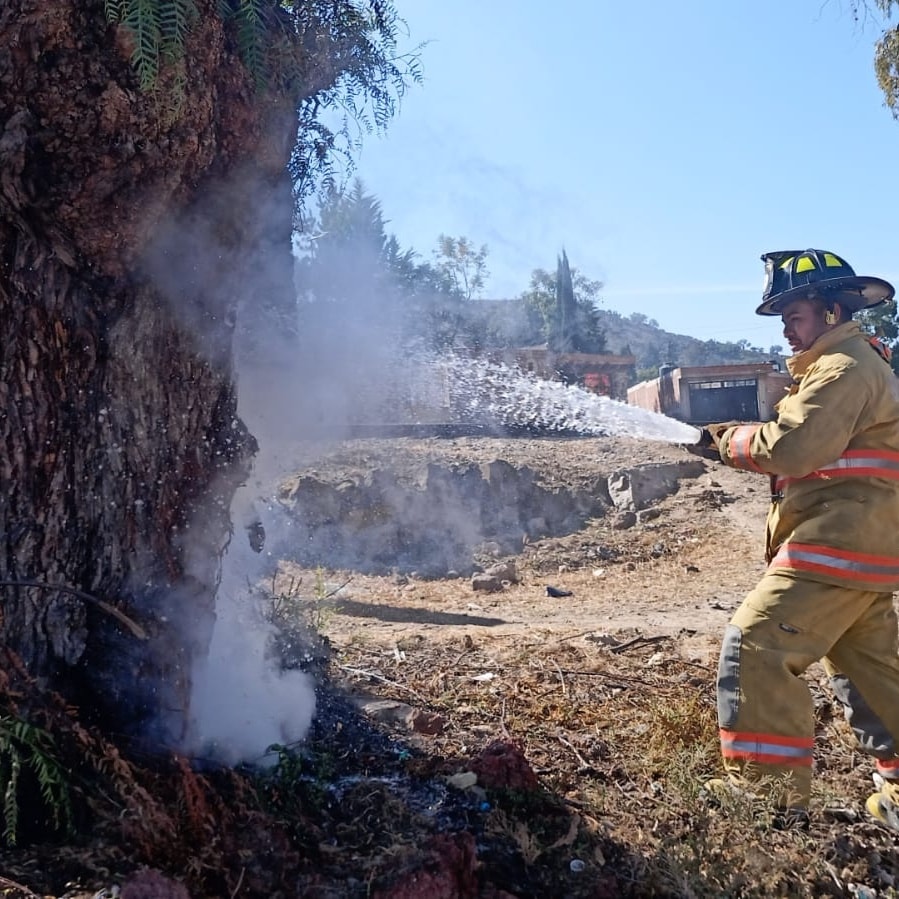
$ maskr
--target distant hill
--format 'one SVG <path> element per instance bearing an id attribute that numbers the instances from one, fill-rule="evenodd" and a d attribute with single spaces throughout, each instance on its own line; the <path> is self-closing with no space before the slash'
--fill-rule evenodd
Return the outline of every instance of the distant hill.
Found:
<path id="1" fill-rule="evenodd" d="M 660 365 L 690 366 L 777 361 L 783 364 L 784 357 L 780 347 L 753 347 L 747 339 L 730 342 L 704 340 L 663 330 L 656 321 L 640 313 L 634 313 L 626 317 L 617 312 L 597 308 L 598 317 L 606 339 L 607 353 L 619 355 L 633 355 L 636 359 L 637 379 L 644 380 L 656 377 Z M 528 322 L 524 307 L 520 300 L 472 300 L 465 316 L 488 345 L 526 345 L 535 343 L 532 323 Z"/>
<path id="2" fill-rule="evenodd" d="M 629 353 L 637 358 L 636 365 L 640 379 L 655 377 L 659 366 L 670 363 L 679 366 L 697 366 L 721 364 L 777 361 L 783 364 L 782 347 L 753 347 L 747 339 L 731 342 L 698 339 L 690 336 L 671 333 L 660 328 L 657 322 L 637 312 L 625 317 L 614 311 L 599 309 L 599 318 L 605 333 L 608 350 L 614 353 Z"/>

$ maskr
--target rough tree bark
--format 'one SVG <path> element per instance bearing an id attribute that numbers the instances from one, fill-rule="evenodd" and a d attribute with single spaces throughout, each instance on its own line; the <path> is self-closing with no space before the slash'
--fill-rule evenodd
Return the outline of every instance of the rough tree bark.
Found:
<path id="1" fill-rule="evenodd" d="M 200 17 L 189 38 L 185 92 L 177 109 L 138 90 L 123 32 L 106 24 L 102 0 L 3 0 L 0 11 L 0 638 L 38 675 L 106 725 L 167 740 L 178 738 L 187 706 L 190 660 L 209 638 L 220 555 L 230 536 L 228 503 L 253 451 L 253 440 L 237 417 L 231 341 L 236 303 L 254 289 L 250 269 L 257 254 L 283 244 L 285 272 L 269 276 L 265 289 L 290 289 L 288 258 L 293 198 L 285 169 L 297 130 L 293 104 L 262 103 L 214 13 L 215 0 L 199 0 Z M 93 596 L 105 606 L 51 586 L 63 585 Z M 163 733 L 146 732 L 164 714 Z M 129 629 L 111 608 L 137 624 Z"/>

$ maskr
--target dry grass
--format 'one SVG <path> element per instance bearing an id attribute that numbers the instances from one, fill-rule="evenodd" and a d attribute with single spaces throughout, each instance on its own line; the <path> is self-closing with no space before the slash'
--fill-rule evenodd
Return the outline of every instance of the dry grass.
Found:
<path id="1" fill-rule="evenodd" d="M 556 805 L 539 818 L 501 797 L 484 822 L 485 833 L 514 847 L 535 895 L 590 896 L 614 879 L 618 895 L 703 897 L 856 896 L 862 884 L 882 897 L 896 895 L 892 880 L 899 875 L 899 857 L 894 836 L 861 819 L 860 808 L 868 764 L 848 757 L 845 728 L 822 706 L 817 791 L 809 830 L 776 830 L 774 808 L 736 798 L 721 809 L 710 807 L 699 791 L 704 780 L 719 771 L 712 672 L 649 646 L 618 654 L 581 637 L 569 640 L 536 634 L 529 640 L 405 644 L 400 657 L 389 647 L 346 645 L 338 647 L 338 662 L 355 673 L 348 679 L 358 689 L 374 691 L 445 714 L 449 726 L 440 736 L 412 738 L 432 762 L 464 768 L 465 760 L 497 738 L 518 743 Z M 843 808 L 859 813 L 856 821 L 841 820 L 825 809 L 835 798 Z M 575 857 L 585 862 L 584 871 L 573 881 L 567 867 Z M 543 894 L 555 880 L 565 891 Z"/>
<path id="2" fill-rule="evenodd" d="M 393 897 L 392 888 L 433 869 L 437 853 L 478 854 L 446 896 L 572 897 L 739 897 L 896 896 L 899 858 L 895 836 L 866 822 L 860 814 L 870 764 L 853 752 L 845 725 L 811 673 L 819 718 L 816 794 L 809 829 L 775 829 L 773 808 L 738 799 L 710 808 L 698 789 L 719 768 L 711 668 L 680 657 L 674 639 L 615 641 L 534 629 L 525 637 L 461 636 L 450 640 L 406 639 L 393 644 L 344 638 L 332 645 L 331 672 L 348 691 L 392 699 L 443 719 L 443 732 L 427 737 L 396 723 L 371 728 L 341 707 L 295 756 L 285 750 L 284 766 L 263 781 L 228 773 L 197 775 L 183 761 L 143 768 L 73 723 L 58 726 L 57 739 L 70 735 L 97 772 L 90 801 L 94 823 L 78 847 L 28 848 L 0 853 L 0 873 L 28 895 L 88 897 L 147 863 L 190 885 L 195 896 L 287 896 Z M 538 789 L 449 785 L 451 776 L 470 771 L 485 748 L 499 741 L 518 746 L 538 777 Z M 55 884 L 78 879 L 83 890 L 62 892 Z"/>

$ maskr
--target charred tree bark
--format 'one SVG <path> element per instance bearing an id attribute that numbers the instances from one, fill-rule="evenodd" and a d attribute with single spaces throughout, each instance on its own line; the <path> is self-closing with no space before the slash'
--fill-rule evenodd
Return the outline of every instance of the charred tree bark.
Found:
<path id="1" fill-rule="evenodd" d="M 19 655 L 28 669 L 107 724 L 136 734 L 163 720 L 162 740 L 177 739 L 188 703 L 190 659 L 204 648 L 214 616 L 214 595 L 221 553 L 231 535 L 228 505 L 255 445 L 237 415 L 231 344 L 235 306 L 252 289 L 251 262 L 278 242 L 289 253 L 293 196 L 284 170 L 297 128 L 291 107 L 261 106 L 214 13 L 215 0 L 200 0 L 201 17 L 190 38 L 184 93 L 141 94 L 130 67 L 128 42 L 105 22 L 102 0 L 5 0 L 0 9 L 0 583 L 0 638 Z M 136 623 L 135 631 L 106 609 L 51 586 L 64 585 L 94 596 Z M 290 290 L 289 277 L 273 276 L 267 290 Z"/>

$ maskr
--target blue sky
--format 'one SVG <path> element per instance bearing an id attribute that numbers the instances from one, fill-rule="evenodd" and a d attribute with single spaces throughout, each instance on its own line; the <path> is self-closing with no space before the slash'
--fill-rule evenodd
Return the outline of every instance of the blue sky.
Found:
<path id="1" fill-rule="evenodd" d="M 463 235 L 489 247 L 487 297 L 514 297 L 526 289 L 532 268 L 552 269 L 563 246 L 573 267 L 604 283 L 601 306 L 627 315 L 639 311 L 673 332 L 723 340 L 747 339 L 756 346 L 784 345 L 778 319 L 755 316 L 763 284 L 762 251 L 814 247 L 843 254 L 859 274 L 877 275 L 899 283 L 899 182 L 892 174 L 899 155 L 899 125 L 885 107 L 873 70 L 873 46 L 882 29 L 877 20 L 854 21 L 848 0 L 686 0 L 682 3 L 634 4 L 611 0 L 453 0 L 394 0 L 409 28 L 409 45 L 427 42 L 421 51 L 424 82 L 411 88 L 384 136 L 367 136 L 355 172 L 381 202 L 389 231 L 428 260 L 440 234 Z"/>

